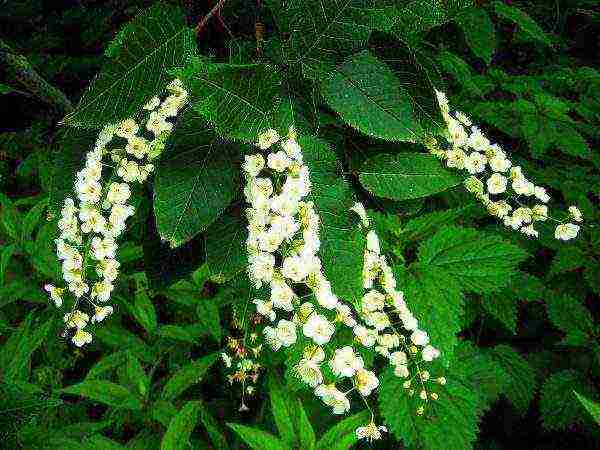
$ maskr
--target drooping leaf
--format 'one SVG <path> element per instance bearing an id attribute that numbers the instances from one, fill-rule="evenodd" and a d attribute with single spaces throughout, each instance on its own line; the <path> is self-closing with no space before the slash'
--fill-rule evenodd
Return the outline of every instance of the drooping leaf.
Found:
<path id="1" fill-rule="evenodd" d="M 211 123 L 219 134 L 252 143 L 256 142 L 258 134 L 272 126 L 274 111 L 279 102 L 281 79 L 279 71 L 274 67 L 263 64 L 240 65 L 211 63 L 199 58 L 193 58 L 187 67 L 177 73 L 191 93 L 194 110 Z"/>
<path id="2" fill-rule="evenodd" d="M 62 393 L 82 396 L 108 405 L 117 408 L 136 410 L 141 410 L 142 405 L 139 399 L 130 392 L 127 388 L 109 381 L 103 380 L 86 380 L 82 382 L 62 389 Z"/>
<path id="3" fill-rule="evenodd" d="M 137 291 L 134 296 L 133 312 L 135 317 L 148 333 L 155 333 L 157 330 L 157 321 L 155 308 L 148 295 L 145 291 Z"/>
<path id="4" fill-rule="evenodd" d="M 434 156 L 422 154 L 399 154 L 395 155 L 381 154 L 369 160 L 362 166 L 359 178 L 362 185 L 374 195 L 395 200 L 406 200 L 429 196 L 446 190 L 461 183 L 462 178 L 455 173 L 444 168 Z"/>
<path id="5" fill-rule="evenodd" d="M 517 7 L 508 5 L 501 1 L 494 1 L 493 4 L 496 14 L 501 17 L 511 21 L 518 25 L 531 39 L 536 40 L 551 47 L 551 42 L 549 37 L 531 17 L 523 11 Z"/>
<path id="6" fill-rule="evenodd" d="M 198 410 L 199 410 L 197 402 L 191 401 L 186 403 L 180 411 L 172 419 L 163 437 L 161 444 L 161 450 L 184 450 L 190 448 L 189 439 L 192 432 L 197 422 Z"/>
<path id="7" fill-rule="evenodd" d="M 482 59 L 489 65 L 496 48 L 496 38 L 494 26 L 487 12 L 484 8 L 469 8 L 457 16 L 457 21 L 463 31 L 467 43 L 475 55 Z"/>
<path id="8" fill-rule="evenodd" d="M 440 270 L 455 277 L 465 291 L 471 291 L 480 293 L 496 291 L 509 283 L 510 278 L 515 272 L 517 265 L 525 259 L 527 253 L 519 247 L 503 240 L 497 235 L 481 232 L 473 229 L 449 226 L 442 229 L 428 240 L 421 244 L 418 251 L 419 265 L 422 271 Z"/>
<path id="9" fill-rule="evenodd" d="M 594 325 L 592 317 L 588 309 L 573 297 L 568 295 L 546 295 L 545 300 L 549 319 L 554 325 L 567 335 L 561 344 L 571 346 L 586 346 L 594 334 Z"/>
<path id="10" fill-rule="evenodd" d="M 169 400 L 173 400 L 191 386 L 201 381 L 205 373 L 208 371 L 218 358 L 217 354 L 213 353 L 189 364 L 177 370 L 167 382 L 164 387 L 161 395 L 163 399 Z"/>
<path id="11" fill-rule="evenodd" d="M 279 439 L 271 434 L 258 429 L 238 424 L 229 423 L 228 425 L 252 450 L 289 450 L 289 448 Z"/>
<path id="12" fill-rule="evenodd" d="M 230 448 L 223 434 L 220 430 L 218 426 L 216 421 L 210 413 L 207 406 L 203 402 L 198 402 L 199 408 L 199 413 L 200 419 L 210 438 L 214 446 L 219 449 L 226 450 Z"/>
<path id="13" fill-rule="evenodd" d="M 221 283 L 226 282 L 240 272 L 244 270 L 247 258 L 246 255 L 245 242 L 247 235 L 247 231 L 245 223 L 239 215 L 232 212 L 226 212 L 210 226 L 208 227 L 205 238 L 206 242 L 206 258 L 210 273 L 212 279 Z"/>
<path id="14" fill-rule="evenodd" d="M 321 85 L 321 92 L 328 105 L 338 113 L 344 121 L 353 127 L 370 136 L 393 141 L 405 141 L 414 142 L 418 141 L 421 130 L 413 112 L 413 100 L 408 92 L 401 84 L 390 68 L 368 51 L 364 51 L 351 57 L 330 73 Z"/>
<path id="15" fill-rule="evenodd" d="M 317 139 L 303 136 L 298 139 L 303 149 L 304 160 L 310 170 L 312 187 L 310 197 L 314 201 L 316 210 L 321 219 L 320 238 L 321 242 L 320 253 L 324 272 L 331 284 L 333 292 L 337 295 L 351 302 L 355 302 L 362 297 L 362 257 L 364 249 L 364 239 L 349 209 L 353 206 L 355 200 L 349 185 L 341 177 L 337 170 L 337 160 L 335 155 L 325 143 Z"/>
<path id="16" fill-rule="evenodd" d="M 341 450 L 349 448 L 358 441 L 356 434 L 356 427 L 367 425 L 370 415 L 366 409 L 360 412 L 341 420 L 329 429 L 318 441 L 316 447 L 317 450 Z"/>
<path id="17" fill-rule="evenodd" d="M 575 395 L 579 401 L 589 413 L 593 418 L 597 425 L 600 425 L 600 403 L 590 400 L 587 398 L 574 391 Z"/>
<path id="18" fill-rule="evenodd" d="M 294 405 L 289 396 L 284 390 L 279 381 L 273 373 L 269 378 L 269 392 L 271 403 L 271 409 L 279 435 L 282 441 L 291 448 L 297 447 L 297 435 L 292 418 Z"/>
<path id="19" fill-rule="evenodd" d="M 64 122 L 70 125 L 92 128 L 97 128 L 131 116 L 152 97 L 162 91 L 172 78 L 168 71 L 184 65 L 186 61 L 195 51 L 196 46 L 192 30 L 186 26 L 184 14 L 179 8 L 159 3 L 137 16 L 127 27 L 128 32 L 121 36 L 123 41 L 115 59 L 107 63 L 99 75 L 88 88 L 76 109 L 65 117 Z"/>

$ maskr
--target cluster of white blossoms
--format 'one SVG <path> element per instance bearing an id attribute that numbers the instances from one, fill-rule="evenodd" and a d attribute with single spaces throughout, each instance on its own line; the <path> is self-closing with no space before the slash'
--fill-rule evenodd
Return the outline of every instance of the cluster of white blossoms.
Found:
<path id="1" fill-rule="evenodd" d="M 538 232 L 535 227 L 534 223 L 549 220 L 557 222 L 554 234 L 556 239 L 567 240 L 575 238 L 581 227 L 574 222 L 582 222 L 583 218 L 578 208 L 574 206 L 569 207 L 569 215 L 562 220 L 549 217 L 547 203 L 551 200 L 545 188 L 536 185 L 526 178 L 520 166 L 514 166 L 503 149 L 497 144 L 492 144 L 479 128 L 473 125 L 468 116 L 459 111 L 451 113 L 446 95 L 442 92 L 436 90 L 437 99 L 447 127 L 445 131 L 446 148 L 441 148 L 437 140 L 433 139 L 426 143 L 430 152 L 446 162 L 447 167 L 465 170 L 471 175 L 465 180 L 465 186 L 488 210 L 490 214 L 502 220 L 504 225 L 520 232 L 529 237 L 538 237 Z"/>
<path id="2" fill-rule="evenodd" d="M 422 389 L 420 396 L 424 401 L 437 398 L 436 394 L 428 395 L 424 384 L 430 380 L 428 372 L 420 368 L 422 363 L 431 361 L 439 356 L 439 351 L 430 345 L 427 333 L 419 329 L 417 319 L 412 315 L 403 299 L 403 293 L 396 290 L 396 282 L 384 256 L 380 255 L 377 235 L 368 229 L 369 221 L 363 206 L 357 203 L 352 209 L 359 215 L 367 233 L 367 248 L 364 255 L 363 278 L 365 293 L 360 302 L 358 317 L 354 316 L 351 308 L 335 295 L 323 271 L 318 253 L 320 247 L 319 232 L 320 220 L 312 201 L 306 199 L 312 191 L 308 167 L 303 164 L 301 147 L 296 140 L 294 129 L 290 128 L 289 135 L 282 137 L 274 130 L 269 130 L 259 136 L 257 145 L 263 152 L 247 155 L 243 167 L 246 179 L 244 194 L 250 207 L 246 209 L 248 224 L 247 252 L 249 277 L 257 289 L 265 288 L 267 298 L 253 300 L 256 311 L 268 324 L 262 332 L 265 342 L 275 351 L 301 344 L 301 355 L 293 369 L 294 375 L 311 388 L 335 414 L 343 414 L 350 409 L 349 393 L 356 390 L 364 401 L 380 385 L 377 375 L 367 367 L 358 347 L 365 351 L 370 348 L 387 359 L 399 377 L 406 378 L 405 386 L 412 396 L 411 380 L 417 377 Z M 354 341 L 341 347 L 330 344 L 338 327 L 348 327 L 353 331 Z M 386 428 L 370 424 L 356 430 L 358 438 L 378 439 Z M 398 315 L 409 337 L 396 333 L 389 314 Z M 424 408 L 420 406 L 416 413 L 422 414 Z M 349 386 L 346 390 L 340 389 L 345 383 Z"/>
<path id="3" fill-rule="evenodd" d="M 58 223 L 59 237 L 55 240 L 57 255 L 62 262 L 62 273 L 66 288 L 48 284 L 44 287 L 57 307 L 61 307 L 67 291 L 74 301 L 64 319 L 67 329 L 72 330 L 72 342 L 79 347 L 92 341 L 92 334 L 85 329 L 88 324 L 102 321 L 114 311 L 108 304 L 120 266 L 116 258 L 117 240 L 126 228 L 126 220 L 135 213 L 135 208 L 127 203 L 131 195 L 130 183 L 143 183 L 155 167 L 149 162 L 163 151 L 165 138 L 170 134 L 173 124 L 169 119 L 175 117 L 187 102 L 188 94 L 179 79 L 175 79 L 167 87 L 168 94 L 164 100 L 154 96 L 143 108 L 150 113 L 145 123 L 145 133 L 141 132 L 139 123 L 132 118 L 104 127 L 97 138 L 94 148 L 86 155 L 84 168 L 77 172 L 74 188 L 76 198 L 66 197 Z M 82 299 L 89 308 L 89 314 L 79 309 L 83 306 Z M 103 183 L 103 171 L 109 172 L 107 183 Z M 119 146 L 108 146 L 116 140 Z"/>

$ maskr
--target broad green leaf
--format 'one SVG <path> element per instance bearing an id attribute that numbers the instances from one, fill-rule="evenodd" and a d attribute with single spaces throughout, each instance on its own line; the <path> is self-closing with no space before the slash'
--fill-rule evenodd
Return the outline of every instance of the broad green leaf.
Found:
<path id="1" fill-rule="evenodd" d="M 574 245 L 560 247 L 552 259 L 552 260 L 549 272 L 549 276 L 551 276 L 577 269 L 584 266 L 586 261 L 586 252 L 581 248 Z"/>
<path id="2" fill-rule="evenodd" d="M 118 408 L 134 410 L 141 410 L 142 406 L 140 400 L 133 395 L 129 390 L 122 386 L 106 380 L 86 380 L 82 382 L 68 387 L 61 390 L 62 393 L 67 394 L 77 395 Z"/>
<path id="3" fill-rule="evenodd" d="M 5 276 L 8 265 L 14 253 L 18 250 L 18 246 L 15 244 L 10 244 L 4 246 L 0 252 L 0 286 L 3 286 L 5 283 Z"/>
<path id="4" fill-rule="evenodd" d="M 163 399 L 169 400 L 173 400 L 191 386 L 202 381 L 203 376 L 208 371 L 218 358 L 218 353 L 213 353 L 189 364 L 176 371 L 167 382 L 164 387 L 161 395 Z"/>
<path id="5" fill-rule="evenodd" d="M 285 50 L 287 54 L 287 62 L 291 64 L 300 63 L 318 68 L 323 61 L 330 62 L 335 55 L 352 52 L 365 45 L 369 36 L 370 31 L 367 26 L 353 22 L 351 16 L 351 8 L 352 0 L 298 0 L 293 2 L 282 0 L 267 0 L 267 4 L 271 10 L 280 32 L 290 34 Z"/>
<path id="6" fill-rule="evenodd" d="M 134 296 L 134 303 L 132 309 L 134 315 L 137 320 L 144 328 L 150 334 L 157 332 L 157 323 L 156 312 L 153 304 L 148 295 L 145 291 L 137 291 Z"/>
<path id="7" fill-rule="evenodd" d="M 508 284 L 511 276 L 515 273 L 518 264 L 526 258 L 527 253 L 519 247 L 503 240 L 498 235 L 481 232 L 473 229 L 449 226 L 442 229 L 432 237 L 420 245 L 418 252 L 419 268 L 423 271 L 442 271 L 454 277 L 461 285 L 463 290 L 481 293 L 497 291 Z"/>
<path id="8" fill-rule="evenodd" d="M 133 386 L 141 398 L 145 398 L 149 393 L 150 385 L 150 381 L 138 359 L 130 352 L 127 353 L 126 374 L 130 386 Z"/>
<path id="9" fill-rule="evenodd" d="M 300 399 L 296 399 L 295 403 L 292 407 L 292 410 L 294 422 L 294 426 L 297 431 L 300 449 L 312 450 L 315 449 L 316 443 L 316 436 L 313 427 Z"/>
<path id="10" fill-rule="evenodd" d="M 511 347 L 507 345 L 499 345 L 491 349 L 487 352 L 491 358 L 498 363 L 504 373 L 502 381 L 502 388 L 503 392 L 516 409 L 522 414 L 526 412 L 534 396 L 536 387 L 535 372 L 528 362 Z"/>
<path id="11" fill-rule="evenodd" d="M 48 200 L 45 196 L 44 198 L 42 198 L 28 211 L 23 220 L 22 228 L 21 233 L 21 240 L 26 241 L 31 239 L 33 231 L 40 221 L 42 217 L 44 211 L 48 205 Z"/>
<path id="12" fill-rule="evenodd" d="M 168 427 L 171 421 L 178 411 L 176 407 L 172 403 L 165 400 L 159 399 L 152 404 L 151 414 L 153 419 L 162 424 L 166 428 Z"/>
<path id="13" fill-rule="evenodd" d="M 360 412 L 345 418 L 337 423 L 324 434 L 317 443 L 316 448 L 318 450 L 343 450 L 349 448 L 358 441 L 356 434 L 356 427 L 363 426 L 369 423 L 370 415 L 366 409 Z"/>
<path id="14" fill-rule="evenodd" d="M 186 403 L 183 407 L 171 421 L 163 438 L 161 444 L 161 450 L 185 450 L 190 448 L 189 438 L 197 422 L 198 410 L 198 402 L 191 401 Z"/>
<path id="15" fill-rule="evenodd" d="M 500 1 L 492 2 L 497 15 L 503 18 L 511 21 L 518 25 L 521 29 L 524 32 L 531 38 L 549 46 L 551 46 L 551 42 L 550 38 L 530 16 L 517 7 L 508 5 Z"/>
<path id="16" fill-rule="evenodd" d="M 487 295 L 482 298 L 481 305 L 484 311 L 506 326 L 506 328 L 516 335 L 517 318 L 519 302 L 510 292 L 497 292 L 490 295 Z"/>
<path id="17" fill-rule="evenodd" d="M 206 259 L 211 277 L 215 282 L 224 283 L 245 269 L 247 260 L 245 243 L 247 236 L 246 224 L 239 215 L 232 212 L 225 212 L 213 224 L 208 227 L 205 237 Z"/>
<path id="18" fill-rule="evenodd" d="M 154 190 L 154 211 L 158 230 L 161 238 L 169 242 L 172 249 L 190 240 L 197 234 L 203 231 L 217 218 L 233 199 L 238 187 L 239 177 L 239 155 L 237 145 L 216 140 L 208 144 L 203 141 L 186 148 L 160 163 L 157 169 Z"/>
<path id="19" fill-rule="evenodd" d="M 119 350 L 130 350 L 139 358 L 144 362 L 151 363 L 154 358 L 154 351 L 137 336 L 124 328 L 125 327 L 112 324 L 104 325 L 100 327 L 97 327 L 94 332 L 97 339 L 107 346 Z"/>
<path id="20" fill-rule="evenodd" d="M 467 43 L 475 55 L 482 59 L 489 65 L 496 48 L 496 38 L 494 26 L 487 12 L 484 8 L 469 8 L 457 16 L 456 20 L 460 26 L 464 34 Z"/>
<path id="21" fill-rule="evenodd" d="M 86 381 L 107 377 L 117 369 L 126 363 L 128 355 L 127 351 L 118 351 L 101 358 L 88 372 L 85 378 Z"/>
<path id="22" fill-rule="evenodd" d="M 330 73 L 321 85 L 321 92 L 328 105 L 338 113 L 345 122 L 367 135 L 393 141 L 401 141 L 418 142 L 421 128 L 413 112 L 413 100 L 408 92 L 401 84 L 390 68 L 367 50 L 351 57 Z"/>
<path id="23" fill-rule="evenodd" d="M 446 376 L 448 383 L 435 389 L 439 396 L 439 400 L 427 402 L 423 416 L 416 414 L 416 410 L 422 402 L 417 395 L 409 397 L 407 390 L 403 387 L 404 379 L 395 376 L 392 370 L 388 370 L 380 379 L 379 402 L 381 412 L 390 431 L 408 447 L 421 448 L 425 450 L 462 450 L 471 448 L 476 437 L 478 417 L 478 399 L 473 387 L 456 374 Z"/>
<path id="24" fill-rule="evenodd" d="M 174 325 L 161 325 L 158 331 L 159 336 L 164 339 L 168 339 L 176 341 L 185 342 L 192 344 L 196 344 L 201 336 L 205 336 L 210 332 L 200 324 L 193 324 L 191 325 L 184 325 L 180 326 Z"/>
<path id="25" fill-rule="evenodd" d="M 405 200 L 426 197 L 446 190 L 461 183 L 461 177 L 443 167 L 435 156 L 423 154 L 398 154 L 394 155 L 380 154 L 369 160 L 362 166 L 359 178 L 362 185 L 374 195 L 395 200 Z"/>
<path id="26" fill-rule="evenodd" d="M 600 425 L 600 404 L 585 397 L 574 391 L 575 395 L 579 401 L 590 414 L 593 418 L 597 425 Z"/>
<path id="27" fill-rule="evenodd" d="M 222 337 L 219 309 L 219 305 L 211 300 L 213 299 L 200 298 L 196 305 L 196 313 L 197 319 L 201 326 L 205 328 L 210 335 L 214 337 L 217 342 L 220 342 Z"/>
<path id="28" fill-rule="evenodd" d="M 256 142 L 258 134 L 272 126 L 274 110 L 278 106 L 281 81 L 280 72 L 274 67 L 262 64 L 239 65 L 211 63 L 199 58 L 192 58 L 187 67 L 177 73 L 191 93 L 194 110 L 211 123 L 219 134 L 252 143 Z"/>
<path id="29" fill-rule="evenodd" d="M 310 197 L 314 204 L 321 221 L 320 234 L 321 245 L 319 253 L 322 261 L 324 272 L 331 284 L 333 293 L 355 304 L 362 296 L 363 291 L 362 282 L 362 260 L 364 249 L 364 239 L 349 208 L 353 206 L 355 199 L 348 183 L 344 181 L 337 169 L 337 160 L 335 155 L 326 143 L 315 138 L 303 136 L 299 138 L 299 143 L 303 149 L 304 160 L 310 170 L 312 187 Z"/>
<path id="30" fill-rule="evenodd" d="M 228 423 L 228 425 L 252 450 L 289 450 L 289 448 L 281 441 L 276 437 L 271 434 L 258 429 L 238 424 Z"/>
<path id="31" fill-rule="evenodd" d="M 7 235 L 11 238 L 16 241 L 19 239 L 19 235 L 20 221 L 18 212 L 10 198 L 0 191 L 0 224 L 2 227 L 0 230 L 4 229 Z"/>
<path id="32" fill-rule="evenodd" d="M 112 440 L 101 435 L 94 435 L 82 442 L 83 446 L 77 445 L 84 450 L 126 450 L 126 447 Z"/>
<path id="33" fill-rule="evenodd" d="M 564 429 L 569 426 L 576 423 L 581 423 L 589 417 L 583 406 L 578 400 L 574 393 L 577 392 L 589 398 L 595 398 L 597 395 L 582 374 L 572 370 L 565 370 L 552 374 L 544 383 L 541 388 L 541 396 L 539 406 L 542 418 L 542 423 L 543 427 L 549 430 L 555 430 Z"/>
<path id="34" fill-rule="evenodd" d="M 566 334 L 562 344 L 570 346 L 587 346 L 594 335 L 595 331 L 594 322 L 588 309 L 572 296 L 564 295 L 549 294 L 544 298 L 546 305 L 549 318 L 553 325 Z"/>
<path id="35" fill-rule="evenodd" d="M 414 242 L 430 235 L 434 233 L 443 226 L 455 223 L 458 219 L 468 217 L 479 209 L 478 205 L 471 204 L 463 207 L 440 211 L 436 211 L 418 216 L 410 219 L 399 231 L 404 239 Z"/>
<path id="36" fill-rule="evenodd" d="M 297 447 L 298 442 L 297 437 L 298 435 L 293 422 L 294 397 L 290 398 L 290 394 L 286 392 L 279 381 L 274 374 L 270 374 L 268 387 L 271 404 L 271 409 L 280 438 L 291 448 Z"/>
<path id="37" fill-rule="evenodd" d="M 105 65 L 99 75 L 88 88 L 76 109 L 65 117 L 64 122 L 69 125 L 96 128 L 130 117 L 152 97 L 161 92 L 172 78 L 169 71 L 177 67 L 183 66 L 188 58 L 194 54 L 196 46 L 193 31 L 186 26 L 184 14 L 180 9 L 159 3 L 140 14 L 127 26 L 129 31 L 123 37 L 122 45 L 117 57 Z"/>
<path id="38" fill-rule="evenodd" d="M 215 448 L 222 450 L 227 450 L 230 448 L 223 434 L 219 429 L 218 425 L 216 421 L 210 413 L 206 405 L 202 402 L 198 402 L 199 408 L 199 413 L 200 419 L 210 438 Z"/>

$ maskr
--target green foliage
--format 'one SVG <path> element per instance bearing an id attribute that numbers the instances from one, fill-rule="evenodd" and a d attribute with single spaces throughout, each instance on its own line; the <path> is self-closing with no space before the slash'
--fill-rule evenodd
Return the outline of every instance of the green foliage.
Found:
<path id="1" fill-rule="evenodd" d="M 124 387 L 108 381 L 102 380 L 89 380 L 63 389 L 62 392 L 68 394 L 79 395 L 114 407 L 134 410 L 138 410 L 142 408 L 140 400 Z"/>
<path id="2" fill-rule="evenodd" d="M 476 56 L 484 60 L 485 63 L 489 65 L 496 48 L 496 38 L 494 26 L 487 11 L 482 8 L 472 8 L 466 10 L 456 18 L 463 32 L 467 43 Z"/>
<path id="3" fill-rule="evenodd" d="M 429 196 L 448 189 L 458 184 L 462 181 L 460 177 L 440 166 L 439 162 L 434 156 L 422 154 L 410 154 L 390 155 L 382 154 L 369 160 L 362 166 L 359 179 L 362 185 L 374 195 L 395 200 L 406 200 Z"/>
<path id="4" fill-rule="evenodd" d="M 198 408 L 197 402 L 190 402 L 192 401 L 186 403 L 180 411 L 173 417 L 161 442 L 161 450 L 176 450 L 189 448 L 189 437 L 197 422 Z"/>
<path id="5" fill-rule="evenodd" d="M 527 34 L 529 38 L 550 46 L 551 42 L 549 37 L 531 17 L 521 9 L 506 4 L 500 1 L 494 1 L 493 4 L 496 14 L 502 18 L 509 20 L 518 25 L 523 32 Z"/>
<path id="6" fill-rule="evenodd" d="M 574 391 L 575 395 L 579 401 L 585 408 L 590 414 L 598 425 L 600 425 L 600 404 L 596 402 L 590 400 Z"/>

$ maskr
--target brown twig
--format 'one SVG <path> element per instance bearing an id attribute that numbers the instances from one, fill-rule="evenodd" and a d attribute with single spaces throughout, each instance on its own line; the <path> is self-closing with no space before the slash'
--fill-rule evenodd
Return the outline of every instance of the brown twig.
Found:
<path id="1" fill-rule="evenodd" d="M 195 33 L 197 37 L 206 24 L 212 17 L 214 15 L 220 11 L 226 0 L 219 0 L 219 1 L 202 19 L 198 24 L 195 29 Z"/>

